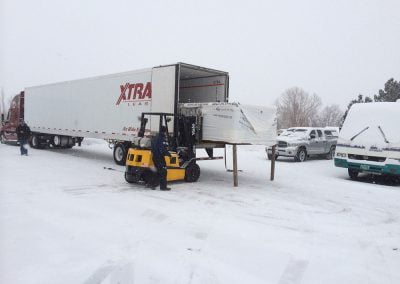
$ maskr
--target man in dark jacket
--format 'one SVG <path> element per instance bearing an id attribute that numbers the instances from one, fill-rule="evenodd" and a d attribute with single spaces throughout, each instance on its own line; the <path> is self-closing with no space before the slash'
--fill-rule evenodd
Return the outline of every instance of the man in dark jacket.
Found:
<path id="1" fill-rule="evenodd" d="M 28 151 L 26 147 L 24 146 L 26 145 L 31 134 L 30 128 L 28 126 L 21 118 L 20 123 L 16 129 L 18 141 L 20 145 L 20 149 L 21 155 L 28 155 Z"/>
<path id="2" fill-rule="evenodd" d="M 165 141 L 167 133 L 167 129 L 163 126 L 160 133 L 159 133 L 152 139 L 151 144 L 152 157 L 154 165 L 157 169 L 158 176 L 160 184 L 160 190 L 171 190 L 167 186 L 167 169 L 164 156 L 172 157 L 168 150 L 166 146 L 166 141 Z"/>

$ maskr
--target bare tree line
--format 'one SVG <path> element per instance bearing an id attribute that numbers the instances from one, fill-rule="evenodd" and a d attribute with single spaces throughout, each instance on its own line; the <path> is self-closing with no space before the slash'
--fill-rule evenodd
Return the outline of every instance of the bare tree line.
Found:
<path id="1" fill-rule="evenodd" d="M 7 97 L 6 98 L 5 93 L 3 88 L 1 88 L 0 99 L 0 116 L 3 115 L 4 115 L 5 118 L 7 114 L 10 107 L 11 103 L 13 99 L 13 97 L 11 96 Z"/>
<path id="2" fill-rule="evenodd" d="M 0 109 L 0 116 L 2 115 L 6 116 L 5 115 L 7 111 L 5 104 L 5 96 L 3 88 L 1 88 Z"/>
<path id="3" fill-rule="evenodd" d="M 323 127 L 328 126 L 339 126 L 343 117 L 343 113 L 338 105 L 333 105 L 325 106 L 321 111 L 322 103 L 321 98 L 315 94 L 311 95 L 302 89 L 297 87 L 289 88 L 276 100 L 278 128 L 300 127 L 315 126 Z"/>

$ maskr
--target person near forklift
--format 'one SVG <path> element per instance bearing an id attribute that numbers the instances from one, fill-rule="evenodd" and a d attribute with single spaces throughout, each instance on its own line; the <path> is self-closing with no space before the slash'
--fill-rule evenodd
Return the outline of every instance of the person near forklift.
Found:
<path id="1" fill-rule="evenodd" d="M 171 190 L 171 188 L 167 187 L 167 169 L 165 159 L 164 157 L 167 156 L 172 157 L 168 150 L 165 144 L 166 142 L 167 128 L 164 126 L 161 127 L 161 132 L 159 133 L 152 139 L 151 144 L 152 159 L 155 166 L 157 170 L 159 181 L 160 186 L 160 190 Z"/>
<path id="2" fill-rule="evenodd" d="M 16 129 L 18 141 L 20 145 L 20 148 L 21 156 L 24 155 L 28 156 L 28 150 L 26 147 L 26 145 L 31 134 L 31 131 L 27 124 L 25 123 L 23 119 L 22 120 L 21 118 L 20 123 Z"/>

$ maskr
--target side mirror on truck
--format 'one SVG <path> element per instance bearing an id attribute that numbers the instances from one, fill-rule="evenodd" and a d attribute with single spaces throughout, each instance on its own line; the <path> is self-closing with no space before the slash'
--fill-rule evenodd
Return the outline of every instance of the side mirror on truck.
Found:
<path id="1" fill-rule="evenodd" d="M 310 139 L 315 139 L 316 137 L 316 135 L 314 134 L 310 134 Z"/>

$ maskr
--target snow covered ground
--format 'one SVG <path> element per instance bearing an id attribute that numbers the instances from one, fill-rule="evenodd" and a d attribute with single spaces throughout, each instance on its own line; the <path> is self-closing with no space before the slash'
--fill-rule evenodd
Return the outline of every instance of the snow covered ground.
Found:
<path id="1" fill-rule="evenodd" d="M 300 283 L 400 283 L 400 187 L 350 181 L 345 170 L 334 167 L 332 161 L 314 159 L 301 164 L 286 160 L 277 161 L 276 181 L 268 181 L 269 167 L 263 147 L 239 147 L 239 188 L 232 188 L 232 174 L 225 171 L 223 160 L 200 162 L 202 173 L 198 183 L 173 183 L 171 192 L 152 191 L 141 186 L 127 184 L 123 177 L 123 167 L 116 166 L 112 160 L 111 150 L 102 141 L 90 140 L 82 146 L 67 150 L 29 150 L 30 157 L 20 157 L 18 147 L 0 144 L 0 283 L 85 283 L 275 283 L 279 284 Z"/>

